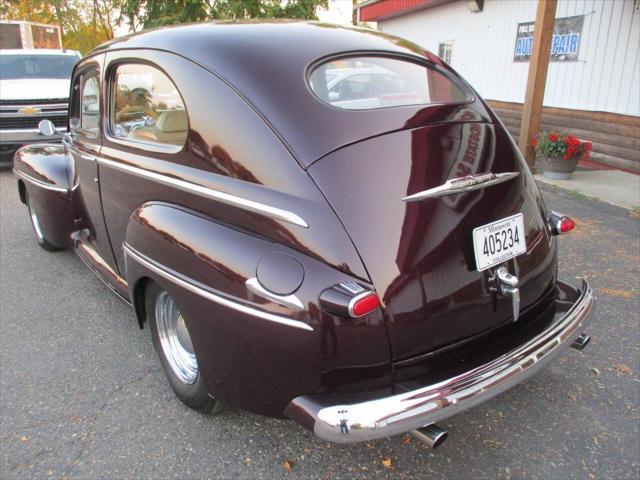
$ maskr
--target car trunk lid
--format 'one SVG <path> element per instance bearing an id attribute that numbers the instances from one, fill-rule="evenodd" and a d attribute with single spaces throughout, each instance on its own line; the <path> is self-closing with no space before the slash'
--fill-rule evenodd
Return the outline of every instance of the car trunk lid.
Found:
<path id="1" fill-rule="evenodd" d="M 535 183 L 503 128 L 489 123 L 473 122 L 435 125 L 391 133 L 354 144 L 336 151 L 312 165 L 308 170 L 330 202 L 357 247 L 383 305 L 394 360 L 412 357 L 472 338 L 511 321 L 514 315 L 512 298 L 496 291 L 496 266 L 479 272 L 474 262 L 473 229 L 519 213 L 523 215 L 526 252 L 503 263 L 519 279 L 520 313 L 535 304 L 553 284 L 555 276 L 555 244 L 546 225 L 544 207 Z M 441 195 L 412 202 L 402 201 L 405 197 L 440 188 L 448 181 L 469 175 L 480 176 L 481 181 L 469 191 Z M 499 182 L 491 181 L 507 173 L 511 175 Z"/>

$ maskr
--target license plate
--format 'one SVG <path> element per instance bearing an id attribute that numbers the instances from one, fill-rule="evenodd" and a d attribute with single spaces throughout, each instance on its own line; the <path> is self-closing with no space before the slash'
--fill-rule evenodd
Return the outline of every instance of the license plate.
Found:
<path id="1" fill-rule="evenodd" d="M 523 214 L 518 214 L 475 228 L 473 231 L 474 250 L 477 270 L 482 271 L 495 265 L 502 263 L 523 253 L 526 251 L 524 223 L 523 218 Z"/>

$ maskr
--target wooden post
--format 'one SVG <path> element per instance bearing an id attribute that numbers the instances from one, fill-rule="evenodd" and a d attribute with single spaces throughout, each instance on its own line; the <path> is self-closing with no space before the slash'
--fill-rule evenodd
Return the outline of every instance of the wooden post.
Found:
<path id="1" fill-rule="evenodd" d="M 532 149 L 528 146 L 531 138 L 538 134 L 540 127 L 543 102 L 554 24 L 557 0 L 538 0 L 536 16 L 532 54 L 530 58 L 526 91 L 523 109 L 519 140 L 519 148 L 526 160 L 532 171 L 535 163 L 535 155 Z"/>

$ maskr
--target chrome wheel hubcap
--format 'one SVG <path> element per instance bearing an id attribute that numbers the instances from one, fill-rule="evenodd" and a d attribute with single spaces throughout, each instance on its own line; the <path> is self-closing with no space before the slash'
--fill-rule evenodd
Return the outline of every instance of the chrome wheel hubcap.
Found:
<path id="1" fill-rule="evenodd" d="M 155 315 L 160 344 L 164 354 L 174 374 L 185 384 L 192 384 L 197 380 L 198 366 L 191 340 L 183 317 L 174 301 L 167 292 L 161 292 L 157 297 L 155 307 Z"/>
<path id="2" fill-rule="evenodd" d="M 44 236 L 43 237 L 42 229 L 40 225 L 39 220 L 37 216 L 33 210 L 29 209 L 30 211 L 30 215 L 33 227 L 37 237 L 39 240 L 43 240 Z"/>

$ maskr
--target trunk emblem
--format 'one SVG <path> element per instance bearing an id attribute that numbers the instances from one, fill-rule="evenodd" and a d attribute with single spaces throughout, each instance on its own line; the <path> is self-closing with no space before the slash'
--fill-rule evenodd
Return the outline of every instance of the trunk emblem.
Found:
<path id="1" fill-rule="evenodd" d="M 519 317 L 520 307 L 520 295 L 519 290 L 517 287 L 519 281 L 515 275 L 510 274 L 505 266 L 501 266 L 496 271 L 495 275 L 490 279 L 495 281 L 496 289 L 497 293 L 504 296 L 511 296 L 513 313 L 513 322 L 517 321 Z"/>
<path id="2" fill-rule="evenodd" d="M 471 175 L 447 180 L 444 184 L 433 188 L 404 197 L 402 200 L 406 202 L 413 202 L 471 191 L 502 183 L 518 176 L 520 172 L 506 172 L 502 173 L 484 173 Z"/>

